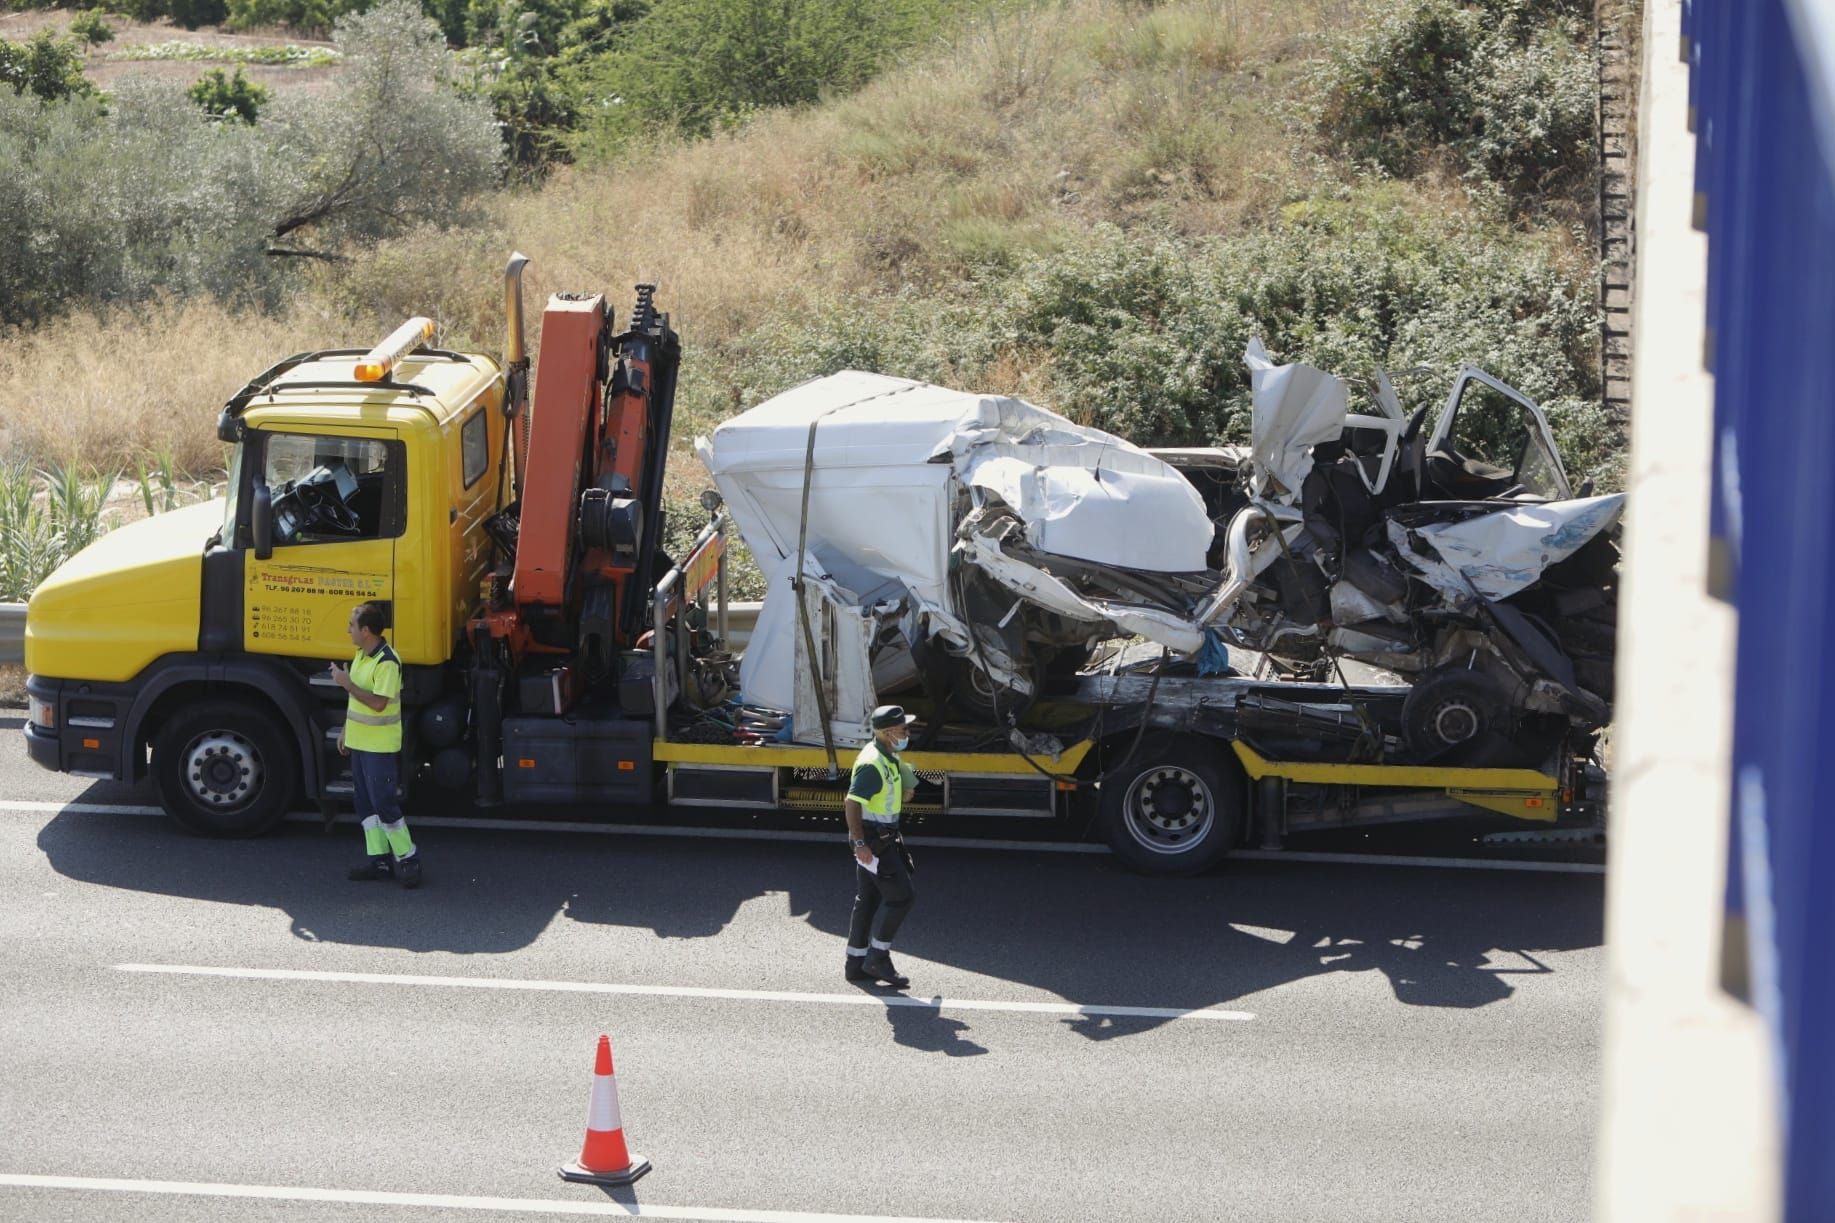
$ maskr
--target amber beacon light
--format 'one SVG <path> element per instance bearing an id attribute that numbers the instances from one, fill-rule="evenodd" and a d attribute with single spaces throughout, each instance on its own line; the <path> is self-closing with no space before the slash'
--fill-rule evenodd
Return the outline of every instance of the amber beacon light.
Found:
<path id="1" fill-rule="evenodd" d="M 357 381 L 378 382 L 386 380 L 396 364 L 416 347 L 430 340 L 437 330 L 433 320 L 423 317 L 413 317 L 403 324 L 363 357 L 354 368 Z"/>

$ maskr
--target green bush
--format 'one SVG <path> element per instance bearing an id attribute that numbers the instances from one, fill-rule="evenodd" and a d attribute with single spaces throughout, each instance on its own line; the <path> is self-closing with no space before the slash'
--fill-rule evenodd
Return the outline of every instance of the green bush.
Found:
<path id="1" fill-rule="evenodd" d="M 1551 418 L 1570 477 L 1614 484 L 1622 436 L 1599 406 L 1597 290 L 1590 276 L 1556 260 L 1549 240 L 1513 231 L 1499 215 L 1424 211 L 1418 194 L 1392 184 L 1295 204 L 1270 227 L 1199 240 L 1103 227 L 1065 248 L 1025 257 L 1011 270 L 990 264 L 953 299 L 896 298 L 791 312 L 710 353 L 682 381 L 683 417 L 702 427 L 806 379 L 851 367 L 980 389 L 1016 370 L 1032 371 L 1028 393 L 1066 415 L 1148 446 L 1248 441 L 1251 403 L 1243 349 L 1258 335 L 1278 362 L 1306 362 L 1355 380 L 1419 365 L 1438 372 L 1405 381 L 1398 388 L 1408 408 L 1441 402 L 1461 361 L 1479 365 L 1540 402 Z"/>
<path id="2" fill-rule="evenodd" d="M 1048 354 L 1054 407 L 1142 444 L 1173 445 L 1247 440 L 1251 398 L 1242 353 L 1250 336 L 1259 335 L 1277 361 L 1303 361 L 1348 377 L 1424 364 L 1447 373 L 1444 379 L 1419 379 L 1400 389 L 1410 408 L 1444 395 L 1456 364 L 1469 360 L 1522 390 L 1548 408 L 1575 478 L 1604 475 L 1620 440 L 1589 407 L 1598 400 L 1596 289 L 1593 280 L 1554 261 L 1545 242 L 1465 215 L 1422 213 L 1417 201 L 1394 189 L 1367 189 L 1346 199 L 1320 199 L 1293 206 L 1275 227 L 1196 243 L 1103 231 L 1084 248 L 1037 260 L 1009 284 L 1001 302 L 1005 346 Z"/>
<path id="3" fill-rule="evenodd" d="M 1596 65 L 1586 44 L 1588 8 L 1572 0 L 1383 0 L 1370 6 L 1367 19 L 1334 46 L 1315 72 L 1313 116 L 1322 133 L 1344 153 L 1396 175 L 1419 174 L 1443 149 L 1452 152 L 1466 171 L 1495 181 L 1520 203 L 1582 183 L 1594 163 L 1593 128 L 1597 86 Z"/>
<path id="4" fill-rule="evenodd" d="M 99 9 L 89 9 L 78 14 L 70 23 L 68 31 L 71 37 L 91 47 L 98 46 L 114 39 L 114 33 Z"/>
<path id="5" fill-rule="evenodd" d="M 236 67 L 233 77 L 226 77 L 222 69 L 213 69 L 195 82 L 187 92 L 187 96 L 209 117 L 219 120 L 233 120 L 252 125 L 257 121 L 258 113 L 267 100 L 269 92 L 266 88 L 248 81 L 241 67 Z"/>
<path id="6" fill-rule="evenodd" d="M 30 93 L 42 103 L 94 94 L 93 88 L 83 75 L 83 55 L 75 42 L 55 37 L 49 30 L 44 30 L 24 44 L 0 40 L 0 85 L 10 85 L 15 96 Z"/>
<path id="7" fill-rule="evenodd" d="M 972 7 L 961 0 L 667 0 L 636 25 L 627 40 L 595 63 L 589 76 L 590 146 L 605 152 L 646 131 L 669 130 L 697 136 L 739 121 L 761 108 L 811 103 L 828 94 L 851 91 L 872 78 L 897 52 L 941 28 L 949 14 Z"/>
<path id="8" fill-rule="evenodd" d="M 525 4 L 510 0 L 474 0 L 462 10 L 464 38 L 476 47 L 469 59 L 475 68 L 467 90 L 488 102 L 499 123 L 510 163 L 528 175 L 538 174 L 549 164 L 570 159 L 569 137 L 580 124 L 584 92 L 581 81 L 586 64 L 618 43 L 650 9 L 650 0 L 537 0 Z"/>

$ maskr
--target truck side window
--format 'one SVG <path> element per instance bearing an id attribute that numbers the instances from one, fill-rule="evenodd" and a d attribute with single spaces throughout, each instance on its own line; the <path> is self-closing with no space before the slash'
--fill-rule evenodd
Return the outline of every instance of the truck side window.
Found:
<path id="1" fill-rule="evenodd" d="M 400 443 L 348 437 L 277 433 L 267 434 L 262 475 L 272 495 L 274 543 L 279 546 L 385 538 L 400 535 L 405 524 L 405 457 Z"/>
<path id="2" fill-rule="evenodd" d="M 480 408 L 461 427 L 462 471 L 463 486 L 468 489 L 483 475 L 488 465 L 487 413 Z"/>

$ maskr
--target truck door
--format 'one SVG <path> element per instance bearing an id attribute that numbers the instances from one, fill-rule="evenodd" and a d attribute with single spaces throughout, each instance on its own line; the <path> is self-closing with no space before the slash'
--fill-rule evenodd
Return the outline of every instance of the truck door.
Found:
<path id="1" fill-rule="evenodd" d="M 1426 447 L 1426 478 L 1434 497 L 1461 500 L 1530 494 L 1553 501 L 1573 496 L 1546 417 L 1535 402 L 1494 377 L 1468 365 L 1460 371 Z"/>
<path id="2" fill-rule="evenodd" d="M 264 482 L 272 508 L 272 552 L 263 560 L 251 550 L 246 560 L 243 639 L 248 652 L 316 658 L 342 658 L 352 651 L 346 628 L 352 607 L 360 601 L 395 599 L 396 542 L 405 530 L 408 503 L 405 447 L 392 429 L 352 428 L 320 433 L 253 431 L 248 436 L 256 448 L 252 490 L 257 496 Z"/>

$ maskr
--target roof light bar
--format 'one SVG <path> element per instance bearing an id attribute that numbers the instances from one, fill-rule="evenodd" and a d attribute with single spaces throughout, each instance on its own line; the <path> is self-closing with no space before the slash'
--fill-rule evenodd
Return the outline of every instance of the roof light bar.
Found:
<path id="1" fill-rule="evenodd" d="M 362 382 L 378 382 L 386 380 L 397 363 L 414 349 L 432 338 L 436 331 L 436 324 L 426 317 L 415 317 L 408 320 L 358 361 L 355 367 L 355 379 Z"/>

